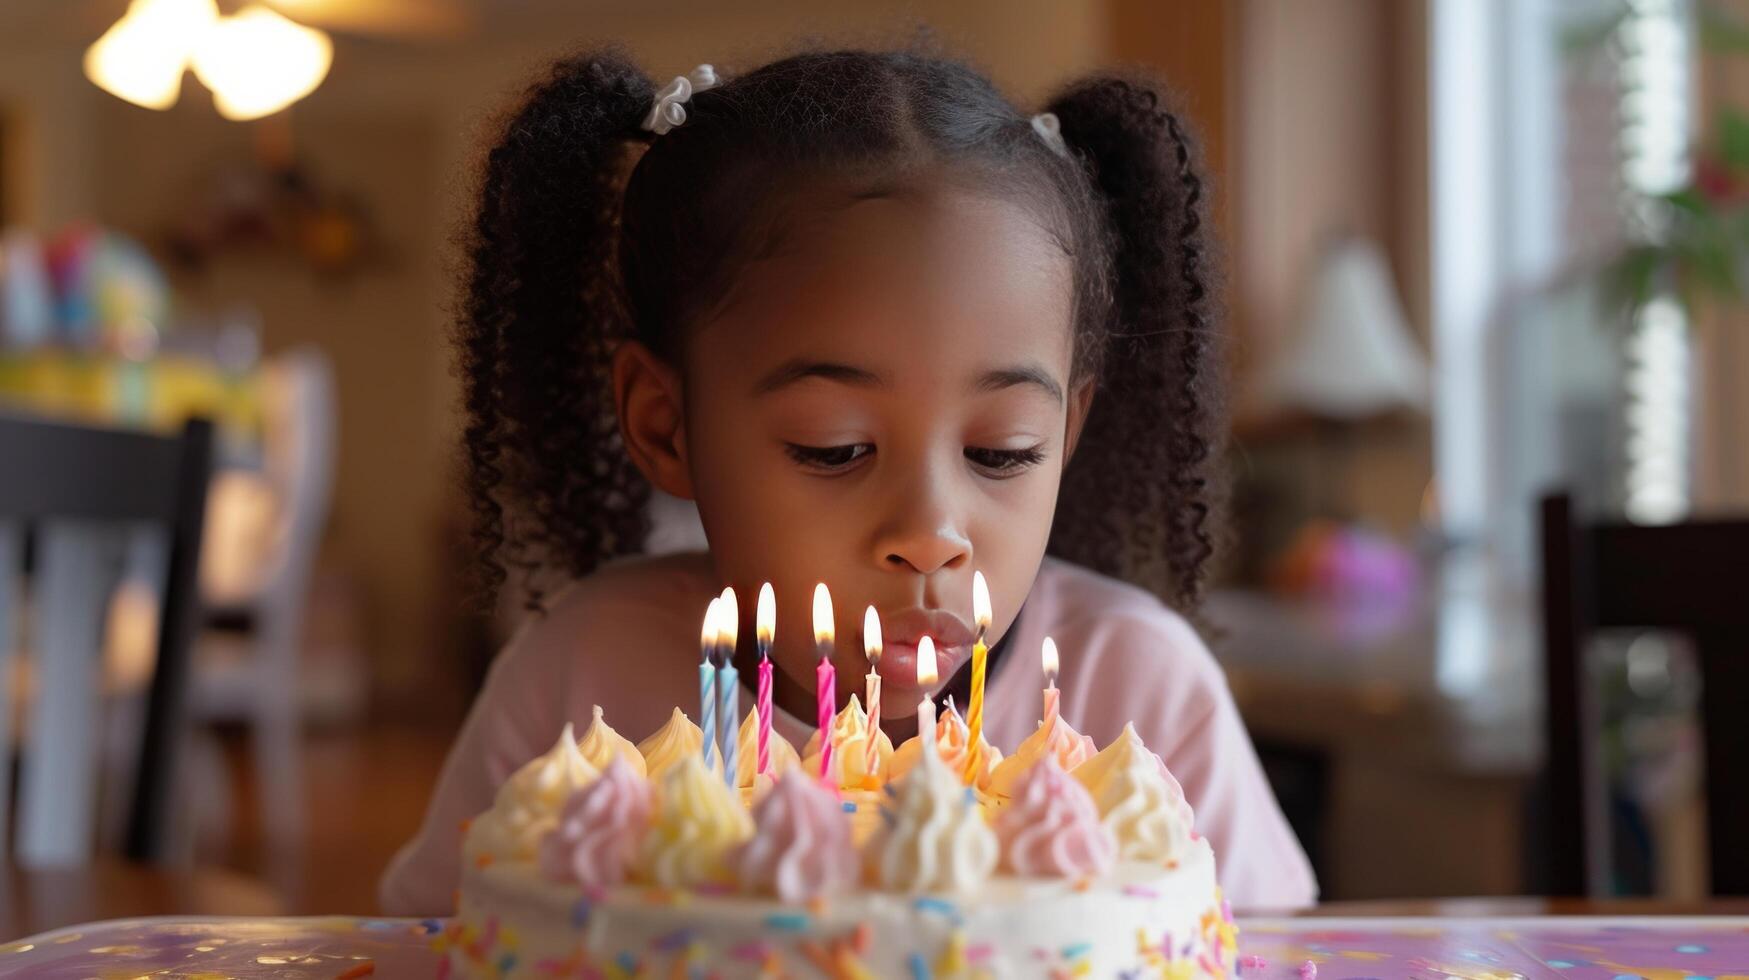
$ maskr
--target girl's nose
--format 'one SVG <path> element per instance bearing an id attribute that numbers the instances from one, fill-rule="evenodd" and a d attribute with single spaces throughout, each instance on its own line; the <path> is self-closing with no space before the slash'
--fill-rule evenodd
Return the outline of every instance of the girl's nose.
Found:
<path id="1" fill-rule="evenodd" d="M 919 528 L 914 531 L 890 536 L 881 545 L 883 563 L 892 570 L 910 570 L 923 575 L 928 575 L 941 570 L 958 568 L 970 560 L 971 544 L 964 534 L 948 526 L 939 526 L 931 529 Z"/>
<path id="2" fill-rule="evenodd" d="M 951 508 L 943 506 L 933 487 L 910 487 L 900 497 L 904 501 L 875 541 L 877 560 L 890 570 L 907 571 L 928 575 L 941 570 L 957 568 L 971 560 L 972 545 L 960 522 L 953 517 Z"/>

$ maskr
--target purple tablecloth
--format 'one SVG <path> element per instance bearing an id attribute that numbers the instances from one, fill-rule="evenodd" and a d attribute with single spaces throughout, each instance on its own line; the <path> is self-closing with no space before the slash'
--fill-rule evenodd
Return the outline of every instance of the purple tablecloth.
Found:
<path id="1" fill-rule="evenodd" d="M 1510 977 L 1669 980 L 1749 978 L 1749 918 L 1666 918 L 1412 919 L 1240 919 L 1241 976 L 1325 980 L 1416 977 L 1431 980 L 1493 980 Z M 67 929 L 0 946 L 0 976 L 42 978 L 130 977 L 159 972 L 178 977 L 232 976 L 289 978 L 430 977 L 437 975 L 442 920 L 327 918 L 283 919 L 153 919 L 117 921 Z"/>

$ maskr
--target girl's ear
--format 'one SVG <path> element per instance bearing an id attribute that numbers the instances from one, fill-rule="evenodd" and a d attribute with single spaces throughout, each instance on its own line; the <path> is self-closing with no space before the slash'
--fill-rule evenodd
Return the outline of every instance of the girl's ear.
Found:
<path id="1" fill-rule="evenodd" d="M 612 368 L 615 403 L 622 438 L 628 455 L 652 485 L 666 494 L 687 500 L 693 497 L 686 447 L 682 388 L 678 372 L 641 343 L 626 340 L 614 351 Z"/>
<path id="2" fill-rule="evenodd" d="M 1079 386 L 1071 390 L 1068 404 L 1064 463 L 1065 467 L 1073 456 L 1090 410 L 1096 386 L 1094 380 L 1090 379 L 1085 381 Z"/>

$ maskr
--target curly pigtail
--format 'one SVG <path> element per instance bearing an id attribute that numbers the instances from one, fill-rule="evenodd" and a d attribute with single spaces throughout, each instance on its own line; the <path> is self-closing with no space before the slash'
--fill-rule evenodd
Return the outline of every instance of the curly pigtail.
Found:
<path id="1" fill-rule="evenodd" d="M 1071 559 L 1152 587 L 1189 612 L 1200 600 L 1210 558 L 1219 492 L 1216 470 L 1223 434 L 1222 347 L 1211 307 L 1210 247 L 1205 232 L 1207 202 L 1193 142 L 1180 118 L 1165 106 L 1152 83 L 1130 78 L 1101 77 L 1074 84 L 1050 103 L 1067 144 L 1084 164 L 1105 204 L 1111 264 L 1108 288 L 1112 304 L 1098 362 L 1100 386 L 1076 456 L 1065 478 L 1051 550 Z"/>

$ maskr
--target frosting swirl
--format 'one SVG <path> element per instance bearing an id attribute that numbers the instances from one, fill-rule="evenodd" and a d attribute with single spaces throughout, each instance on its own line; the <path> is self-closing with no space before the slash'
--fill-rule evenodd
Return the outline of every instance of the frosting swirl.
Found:
<path id="1" fill-rule="evenodd" d="M 553 826 L 563 802 L 572 793 L 595 780 L 600 773 L 580 753 L 571 723 L 566 724 L 552 749 L 522 766 L 499 789 L 492 808 L 472 822 L 464 841 L 464 855 L 470 860 L 532 860 L 541 839 Z"/>
<path id="2" fill-rule="evenodd" d="M 864 850 L 871 877 L 884 888 L 911 893 L 938 891 L 967 892 L 989 878 L 998 860 L 998 840 L 970 792 L 937 756 L 927 753 L 904 781 L 889 786 L 890 799 L 883 809 L 884 825 Z"/>
<path id="3" fill-rule="evenodd" d="M 614 758 L 623 758 L 637 776 L 644 777 L 647 772 L 645 760 L 636 745 L 622 736 L 604 721 L 604 712 L 600 705 L 594 705 L 592 723 L 579 743 L 579 750 L 588 761 L 599 770 L 605 770 Z"/>
<path id="4" fill-rule="evenodd" d="M 738 735 L 737 756 L 737 787 L 743 789 L 753 789 L 757 763 L 757 712 L 751 711 L 744 716 Z M 788 770 L 800 765 L 801 759 L 794 746 L 774 728 L 770 733 L 768 744 L 770 775 L 774 780 Z"/>
<path id="5" fill-rule="evenodd" d="M 891 738 L 881 731 L 874 733 L 878 740 L 877 755 L 873 772 L 868 766 L 866 745 L 870 736 L 868 716 L 857 695 L 853 694 L 848 703 L 834 718 L 830 733 L 833 749 L 825 779 L 845 789 L 877 785 L 881 782 L 893 753 Z M 819 773 L 820 734 L 817 730 L 810 738 L 803 751 L 804 767 L 808 772 Z"/>
<path id="6" fill-rule="evenodd" d="M 793 767 L 779 779 L 754 810 L 755 833 L 732 859 L 742 887 L 776 896 L 782 902 L 799 903 L 845 891 L 853 885 L 857 876 L 857 856 L 851 840 L 850 823 L 834 793 Z"/>
<path id="7" fill-rule="evenodd" d="M 1090 791 L 1103 824 L 1111 830 L 1117 842 L 1119 856 L 1126 859 L 1175 862 L 1181 859 L 1192 838 L 1193 814 L 1181 788 L 1157 755 L 1149 751 L 1131 724 L 1127 724 L 1119 737 L 1094 757 L 1074 770 L 1072 775 Z"/>
<path id="8" fill-rule="evenodd" d="M 753 828 L 747 812 L 737 797 L 694 751 L 669 768 L 655 791 L 655 820 L 640 852 L 639 871 L 652 883 L 669 888 L 682 888 L 711 883 L 727 883 L 730 879 L 727 860 L 734 848 L 750 836 Z"/>
<path id="9" fill-rule="evenodd" d="M 1110 868 L 1116 855 L 1116 844 L 1110 829 L 1103 825 L 1089 792 L 1061 768 L 1054 757 L 1047 755 L 1019 778 L 1012 802 L 997 815 L 996 826 L 1004 866 L 1017 874 L 1056 877 L 1100 875 Z"/>
<path id="10" fill-rule="evenodd" d="M 676 706 L 665 724 L 657 731 L 638 744 L 636 748 L 644 759 L 648 777 L 655 781 L 688 756 L 702 759 L 703 732 Z M 712 769 L 720 765 L 713 752 Z"/>
<path id="11" fill-rule="evenodd" d="M 560 811 L 557 822 L 541 843 L 539 859 L 543 873 L 551 879 L 574 882 L 585 887 L 608 887 L 623 883 L 638 842 L 648 828 L 652 806 L 650 785 L 623 756 L 615 755 L 595 782 L 573 794 Z"/>
<path id="12" fill-rule="evenodd" d="M 950 698 L 945 709 L 938 717 L 935 730 L 937 751 L 950 770 L 964 771 L 969 729 Z M 890 760 L 886 774 L 888 781 L 898 781 L 910 772 L 920 760 L 923 743 L 921 734 L 899 745 Z M 977 776 L 974 784 L 980 789 L 989 789 L 990 775 L 1004 758 L 1001 752 L 980 735 L 981 757 L 986 763 L 985 770 Z"/>
<path id="13" fill-rule="evenodd" d="M 1071 772 L 1096 754 L 1096 747 L 1090 738 L 1077 732 L 1059 715 L 1054 725 L 1047 729 L 1042 722 L 1017 748 L 1015 752 L 995 768 L 989 779 L 989 790 L 1002 798 L 1012 796 L 1021 775 L 1047 755 L 1056 759 L 1063 769 Z"/>

